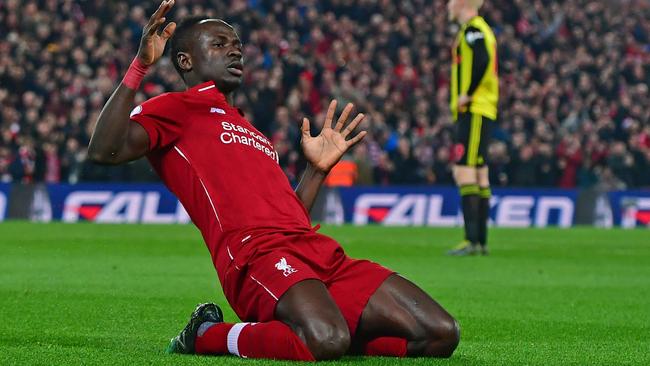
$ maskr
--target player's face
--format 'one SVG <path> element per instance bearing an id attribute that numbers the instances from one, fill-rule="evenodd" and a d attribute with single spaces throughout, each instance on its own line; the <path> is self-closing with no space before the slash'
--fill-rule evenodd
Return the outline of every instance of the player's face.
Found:
<path id="1" fill-rule="evenodd" d="M 220 91 L 225 93 L 230 92 L 241 85 L 243 74 L 242 44 L 234 29 L 224 22 L 216 19 L 209 19 L 198 24 L 197 40 L 193 48 L 192 62 L 194 70 L 202 80 L 206 81 L 213 80 Z"/>

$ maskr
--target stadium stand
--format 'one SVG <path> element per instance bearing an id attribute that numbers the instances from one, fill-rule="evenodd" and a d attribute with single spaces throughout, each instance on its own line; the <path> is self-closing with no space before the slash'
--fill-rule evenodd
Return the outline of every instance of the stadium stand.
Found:
<path id="1" fill-rule="evenodd" d="M 246 81 L 235 102 L 257 126 L 271 138 L 290 181 L 297 181 L 303 164 L 299 151 L 299 122 L 304 115 L 322 123 L 325 106 L 331 97 L 338 98 L 340 106 L 351 101 L 368 116 L 363 126 L 371 133 L 347 158 L 358 184 L 452 184 L 450 163 L 454 158 L 448 100 L 450 47 L 455 29 L 446 19 L 445 1 L 405 0 L 305 0 L 289 1 L 253 0 L 216 1 L 180 0 L 169 19 L 178 20 L 192 14 L 206 14 L 225 19 L 235 25 L 245 45 Z M 481 11 L 498 36 L 501 85 L 501 113 L 490 153 L 493 186 L 592 187 L 615 189 L 650 186 L 650 3 L 643 0 L 600 1 L 584 0 L 489 0 Z M 134 56 L 141 30 L 156 2 L 133 1 L 9 0 L 0 2 L 0 182 L 156 181 L 145 160 L 116 168 L 101 167 L 85 162 L 85 150 L 97 115 Z M 182 84 L 167 58 L 148 75 L 138 96 L 139 102 L 166 91 L 180 90 Z"/>

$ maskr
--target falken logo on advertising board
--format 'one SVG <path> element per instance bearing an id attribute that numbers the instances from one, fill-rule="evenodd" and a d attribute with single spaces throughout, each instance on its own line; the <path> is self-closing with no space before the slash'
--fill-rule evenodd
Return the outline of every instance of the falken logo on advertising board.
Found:
<path id="1" fill-rule="evenodd" d="M 387 188 L 379 189 L 373 188 L 363 189 L 340 189 L 346 221 L 358 225 L 377 223 L 384 225 L 407 226 L 455 226 L 462 225 L 462 214 L 460 210 L 460 200 L 457 190 L 452 188 Z M 571 227 L 574 221 L 576 193 L 572 191 L 497 190 L 491 200 L 491 220 L 494 225 L 508 227 L 541 227 L 550 226 Z"/>
<path id="2" fill-rule="evenodd" d="M 50 187 L 50 196 L 53 208 L 53 216 L 65 222 L 91 221 L 101 223 L 188 223 L 190 219 L 186 211 L 173 195 L 159 186 L 152 187 L 148 186 L 139 187 L 135 186 L 121 185 L 116 187 L 110 186 L 105 190 L 97 189 L 93 190 L 88 187 L 80 187 L 76 189 L 61 185 L 57 187 Z"/>
<path id="3" fill-rule="evenodd" d="M 74 192 L 67 196 L 63 207 L 62 222 L 77 222 L 82 220 L 93 221 L 101 223 L 186 223 L 190 221 L 188 215 L 181 204 L 177 204 L 175 212 L 167 213 L 159 212 L 160 192 L 122 192 L 116 193 L 109 191 L 81 191 Z"/>

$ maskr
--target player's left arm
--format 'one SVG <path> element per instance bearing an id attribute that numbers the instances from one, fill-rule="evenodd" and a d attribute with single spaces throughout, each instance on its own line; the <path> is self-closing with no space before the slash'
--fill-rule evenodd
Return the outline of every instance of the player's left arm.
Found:
<path id="1" fill-rule="evenodd" d="M 468 27 L 465 32 L 465 40 L 473 52 L 472 63 L 472 68 L 470 85 L 467 93 L 459 98 L 459 107 L 463 107 L 471 102 L 472 96 L 478 87 L 486 71 L 490 61 L 489 56 L 485 42 L 485 35 L 480 29 L 473 27 Z"/>
<path id="2" fill-rule="evenodd" d="M 308 163 L 307 167 L 296 190 L 297 195 L 309 212 L 320 188 L 327 175 L 332 168 L 350 148 L 363 139 L 368 132 L 361 131 L 348 140 L 347 138 L 364 118 L 362 113 L 357 114 L 353 120 L 348 123 L 348 118 L 353 108 L 351 102 L 346 106 L 337 120 L 336 125 L 332 126 L 336 107 L 336 100 L 332 100 L 328 109 L 323 127 L 319 135 L 315 137 L 311 136 L 309 119 L 304 118 L 301 126 L 302 133 L 301 146 Z"/>

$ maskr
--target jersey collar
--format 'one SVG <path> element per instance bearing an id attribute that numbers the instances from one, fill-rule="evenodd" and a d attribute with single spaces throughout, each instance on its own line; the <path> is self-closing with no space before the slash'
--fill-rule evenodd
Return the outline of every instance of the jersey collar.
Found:
<path id="1" fill-rule="evenodd" d="M 212 101 L 216 101 L 221 105 L 237 111 L 241 116 L 245 116 L 242 110 L 229 104 L 226 99 L 224 94 L 217 88 L 213 81 L 208 81 L 197 85 L 186 90 L 185 93 L 190 95 L 193 97 L 204 98 L 208 99 Z"/>

